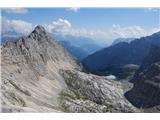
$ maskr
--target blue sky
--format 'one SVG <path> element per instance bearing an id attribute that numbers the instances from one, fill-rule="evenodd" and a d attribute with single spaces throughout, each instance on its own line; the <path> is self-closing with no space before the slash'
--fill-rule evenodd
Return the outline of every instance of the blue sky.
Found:
<path id="1" fill-rule="evenodd" d="M 67 31 L 67 34 L 78 34 L 90 37 L 91 35 L 99 33 L 103 33 L 102 38 L 98 38 L 103 40 L 108 39 L 114 39 L 116 38 L 112 33 L 108 35 L 104 35 L 106 31 L 106 33 L 111 31 L 115 33 L 123 36 L 130 37 L 134 37 L 134 33 L 133 36 L 132 36 L 132 32 L 136 33 L 135 37 L 142 36 L 137 34 L 133 29 L 137 29 L 141 32 L 141 31 L 146 33 L 141 33 L 143 35 L 148 34 L 159 28 L 159 23 L 160 17 L 159 13 L 160 10 L 156 8 L 22 8 L 22 10 L 17 11 L 19 10 L 14 9 L 10 10 L 9 8 L 7 9 L 2 10 L 2 18 L 4 18 L 8 20 L 20 20 L 29 23 L 31 23 L 33 27 L 38 24 L 45 25 L 46 27 L 49 25 L 55 29 L 50 31 L 54 32 L 57 27 L 59 30 L 64 28 L 63 33 Z M 66 27 L 66 26 L 62 26 L 62 22 L 65 25 L 66 21 L 70 25 Z M 55 27 L 60 22 L 61 26 Z M 120 33 L 118 32 L 122 31 L 125 33 Z M 126 35 L 126 30 L 129 35 Z M 79 32 L 83 31 L 83 33 Z M 130 30 L 131 32 L 128 32 Z M 76 32 L 73 31 L 75 30 Z M 86 33 L 89 32 L 91 33 Z"/>

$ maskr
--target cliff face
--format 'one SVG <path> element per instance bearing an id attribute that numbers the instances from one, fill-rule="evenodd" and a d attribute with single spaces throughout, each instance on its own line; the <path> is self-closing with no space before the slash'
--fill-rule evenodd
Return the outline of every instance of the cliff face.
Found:
<path id="1" fill-rule="evenodd" d="M 135 75 L 133 80 L 134 86 L 132 90 L 126 93 L 126 96 L 135 106 L 146 109 L 146 110 L 153 109 L 153 111 L 159 111 L 160 99 L 160 46 L 152 46 L 152 47 L 149 53 L 144 60 L 143 64 L 141 66 Z"/>
<path id="2" fill-rule="evenodd" d="M 76 62 L 62 47 L 49 36 L 42 26 L 37 26 L 33 32 L 27 37 L 22 37 L 15 42 L 7 42 L 1 46 L 2 78 L 2 112 L 30 111 L 41 112 L 48 112 L 59 111 L 58 102 L 59 93 L 67 87 L 63 79 L 59 73 L 59 69 L 80 69 L 79 65 Z"/>

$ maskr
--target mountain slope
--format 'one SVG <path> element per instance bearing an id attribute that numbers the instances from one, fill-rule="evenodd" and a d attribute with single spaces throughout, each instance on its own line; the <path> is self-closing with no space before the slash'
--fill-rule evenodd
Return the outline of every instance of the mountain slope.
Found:
<path id="1" fill-rule="evenodd" d="M 28 36 L 22 37 L 15 42 L 7 42 L 1 46 L 2 78 L 2 112 L 22 112 L 26 111 L 41 112 L 50 112 L 59 111 L 58 102 L 59 93 L 67 87 L 62 77 L 59 73 L 59 69 L 80 69 L 79 65 L 76 62 L 57 42 L 50 37 L 43 27 L 37 26 L 33 32 Z"/>
<path id="2" fill-rule="evenodd" d="M 86 57 L 87 57 L 89 53 L 88 52 L 84 50 L 80 47 L 75 46 L 70 43 L 66 41 L 59 41 L 60 44 L 74 57 L 79 61 L 80 61 Z"/>
<path id="3" fill-rule="evenodd" d="M 84 66 L 89 70 L 92 71 L 107 70 L 107 68 L 114 67 L 121 67 L 128 64 L 133 64 L 140 65 L 142 62 L 145 56 L 147 55 L 152 44 L 160 44 L 160 32 L 159 32 L 149 36 L 140 38 L 135 40 L 130 43 L 122 42 L 112 46 L 108 47 L 96 52 L 95 53 L 90 55 L 82 61 Z"/>
<path id="4" fill-rule="evenodd" d="M 23 35 L 20 33 L 15 32 L 14 30 L 9 30 L 11 31 L 2 31 L 1 36 L 1 44 L 2 44 L 9 41 L 14 41 L 19 37 Z M 2 29 L 3 29 L 3 28 L 2 27 Z"/>
<path id="5" fill-rule="evenodd" d="M 124 96 L 125 90 L 123 90 L 123 86 L 120 82 L 108 80 L 108 78 L 89 74 L 82 72 L 81 67 L 57 42 L 49 36 L 49 35 L 42 26 L 37 26 L 31 34 L 27 36 L 22 37 L 18 39 L 14 42 L 7 42 L 1 45 L 2 75 L 1 73 L 2 80 L 1 91 L 2 95 L 1 104 L 2 112 L 140 112 L 135 107 L 130 104 Z"/>
<path id="6" fill-rule="evenodd" d="M 153 112 L 155 112 L 160 111 L 160 74 L 160 46 L 152 46 L 150 51 L 149 53 L 144 60 L 144 61 L 139 69 L 136 73 L 133 80 L 134 84 L 134 86 L 131 90 L 126 93 L 126 96 L 132 103 L 133 104 L 138 107 L 146 109 L 146 111 Z"/>
<path id="7" fill-rule="evenodd" d="M 63 91 L 62 94 L 61 104 L 64 110 L 64 111 L 69 112 L 141 112 L 133 106 L 127 100 L 124 96 L 124 94 L 126 91 L 123 87 L 123 83 L 112 80 L 110 80 L 106 77 L 99 76 L 91 74 L 87 74 L 83 72 L 72 70 L 62 70 L 61 73 L 68 87 L 68 89 Z"/>

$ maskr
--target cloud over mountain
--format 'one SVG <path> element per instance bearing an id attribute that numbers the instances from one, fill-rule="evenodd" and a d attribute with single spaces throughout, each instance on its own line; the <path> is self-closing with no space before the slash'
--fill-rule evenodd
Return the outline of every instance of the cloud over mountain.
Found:
<path id="1" fill-rule="evenodd" d="M 112 33 L 118 36 L 123 38 L 132 37 L 138 37 L 143 36 L 147 34 L 145 30 L 139 26 L 132 26 L 126 27 L 122 27 L 119 25 L 117 25 L 113 24 L 112 27 L 111 32 L 114 32 Z"/>
<path id="2" fill-rule="evenodd" d="M 67 32 L 69 28 L 70 29 L 71 28 L 71 24 L 68 20 L 59 18 L 57 21 L 54 21 L 50 24 L 46 25 L 48 31 L 50 32 L 54 32 L 54 31 L 58 32 L 63 33 Z"/>
<path id="3" fill-rule="evenodd" d="M 138 26 L 120 27 L 122 26 L 113 24 L 110 29 L 105 30 L 92 29 L 80 28 L 76 28 L 72 27 L 72 25 L 70 21 L 66 19 L 61 19 L 61 18 L 57 20 L 52 22 L 51 24 L 45 25 L 48 31 L 52 33 L 53 32 L 57 32 L 64 35 L 65 34 L 67 34 L 75 36 L 82 36 L 86 37 L 95 38 L 101 40 L 107 40 L 111 43 L 112 40 L 118 38 L 136 37 L 140 37 L 145 35 L 147 34 L 145 30 L 142 27 Z"/>
<path id="4" fill-rule="evenodd" d="M 75 12 L 77 12 L 81 9 L 78 7 L 70 7 L 72 8 L 68 8 L 67 10 Z"/>
<path id="5" fill-rule="evenodd" d="M 4 33 L 4 32 L 12 30 L 18 33 L 27 34 L 32 31 L 33 27 L 32 23 L 26 22 L 26 21 L 11 19 L 13 20 L 10 20 L 6 18 L 1 18 L 2 26 L 2 33 Z"/>

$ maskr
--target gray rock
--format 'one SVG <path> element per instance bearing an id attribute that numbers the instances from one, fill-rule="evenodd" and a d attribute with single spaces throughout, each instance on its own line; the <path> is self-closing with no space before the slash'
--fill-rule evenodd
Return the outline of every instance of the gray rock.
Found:
<path id="1" fill-rule="evenodd" d="M 108 111 L 113 112 L 139 112 L 139 110 L 138 110 L 134 107 L 125 99 L 124 94 L 124 92 L 121 83 L 116 81 L 110 80 L 109 81 L 106 77 L 102 77 L 91 74 L 87 74 L 79 71 L 69 70 L 65 70 L 67 71 L 62 70 L 61 73 L 63 75 L 68 86 L 70 91 L 72 91 L 77 94 L 78 94 L 78 106 L 80 104 L 83 106 L 85 104 L 86 100 L 92 101 L 94 104 L 100 106 L 98 107 L 105 106 L 108 108 Z M 69 97 L 73 99 L 75 103 L 77 103 L 75 100 L 76 97 Z M 69 107 L 67 102 L 68 109 L 71 109 L 71 111 L 74 111 L 70 107 L 71 105 L 69 105 Z M 79 98 L 81 102 L 82 100 L 80 99 L 84 99 L 83 103 L 79 102 Z M 100 109 L 101 112 L 105 110 L 101 109 Z M 77 105 L 75 105 L 76 109 L 77 107 Z M 74 105 L 72 103 L 72 105 L 73 107 Z M 88 112 L 87 110 L 86 112 Z M 106 110 L 105 112 L 107 112 Z M 81 107 L 80 108 L 81 110 Z"/>

